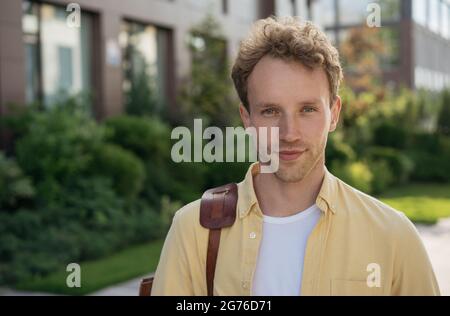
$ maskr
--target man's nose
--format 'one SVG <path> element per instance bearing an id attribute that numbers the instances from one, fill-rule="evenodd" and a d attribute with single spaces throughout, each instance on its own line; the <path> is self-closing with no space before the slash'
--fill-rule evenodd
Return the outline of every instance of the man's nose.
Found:
<path id="1" fill-rule="evenodd" d="M 292 116 L 284 115 L 280 121 L 279 126 L 280 140 L 281 140 L 285 142 L 294 142 L 299 140 L 300 138 L 299 126 L 300 122 L 294 117 L 296 116 Z"/>

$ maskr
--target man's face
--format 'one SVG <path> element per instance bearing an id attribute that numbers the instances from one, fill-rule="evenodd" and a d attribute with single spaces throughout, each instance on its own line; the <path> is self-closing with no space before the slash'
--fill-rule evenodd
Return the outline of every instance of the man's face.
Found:
<path id="1" fill-rule="evenodd" d="M 327 76 L 323 69 L 309 69 L 298 62 L 289 62 L 266 56 L 257 63 L 248 80 L 248 98 L 250 110 L 249 112 L 241 105 L 240 109 L 241 117 L 246 128 L 251 126 L 257 128 L 259 140 L 259 127 L 279 127 L 279 167 L 274 176 L 285 182 L 297 182 L 305 178 L 316 165 L 324 162 L 324 156 L 328 133 L 335 130 L 338 120 L 341 107 L 340 97 L 336 99 L 334 103 L 330 108 L 330 94 Z M 270 137 L 268 137 L 268 145 L 270 148 Z"/>

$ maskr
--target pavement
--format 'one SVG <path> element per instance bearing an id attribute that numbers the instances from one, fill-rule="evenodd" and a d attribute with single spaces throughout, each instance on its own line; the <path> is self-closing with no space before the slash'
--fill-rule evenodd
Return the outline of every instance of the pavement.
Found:
<path id="1" fill-rule="evenodd" d="M 432 263 L 439 286 L 440 287 L 441 295 L 450 296 L 450 218 L 448 218 L 438 222 L 438 224 L 432 226 L 416 225 L 417 228 L 420 234 L 430 258 L 431 263 Z"/>
<path id="2" fill-rule="evenodd" d="M 440 220 L 437 224 L 432 226 L 424 225 L 416 225 L 429 255 L 432 264 L 441 290 L 441 295 L 450 296 L 450 218 Z M 140 282 L 146 275 L 100 290 L 89 295 L 94 296 L 137 296 Z M 4 295 L 9 296 L 36 296 L 49 295 L 45 293 L 15 291 L 10 289 L 0 288 L 0 296 Z"/>

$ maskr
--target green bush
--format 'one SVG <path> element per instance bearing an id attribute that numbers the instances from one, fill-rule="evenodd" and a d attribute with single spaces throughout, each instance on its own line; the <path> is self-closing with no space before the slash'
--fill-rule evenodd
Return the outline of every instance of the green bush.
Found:
<path id="1" fill-rule="evenodd" d="M 18 208 L 21 204 L 26 203 L 31 201 L 35 194 L 35 190 L 29 177 L 25 176 L 22 171 L 13 158 L 6 158 L 4 154 L 0 151 L 0 211 L 5 210 L 12 210 Z"/>
<path id="2" fill-rule="evenodd" d="M 381 160 L 376 161 L 369 161 L 368 164 L 373 175 L 372 184 L 372 192 L 376 194 L 382 193 L 394 183 L 394 176 L 392 171 L 387 161 Z"/>
<path id="3" fill-rule="evenodd" d="M 438 132 L 443 135 L 448 136 L 450 136 L 450 89 L 449 89 L 442 91 L 441 98 L 441 107 L 440 112 L 438 117 L 437 128 Z"/>
<path id="4" fill-rule="evenodd" d="M 103 141 L 104 130 L 82 109 L 66 107 L 52 109 L 44 112 L 37 112 L 33 114 L 26 132 L 16 143 L 16 155 L 18 163 L 25 173 L 31 177 L 37 192 L 36 196 L 42 205 L 58 198 L 62 187 L 69 184 L 75 179 L 86 176 L 93 158 L 94 151 Z"/>
<path id="5" fill-rule="evenodd" d="M 43 209 L 23 210 L 13 213 L 0 213 L 0 222 L 6 225 L 0 225 L 0 284 L 15 284 L 33 277 L 44 276 L 51 272 L 64 267 L 71 262 L 79 262 L 99 258 L 112 253 L 132 244 L 164 237 L 164 231 L 161 217 L 143 201 L 126 202 L 117 196 L 112 187 L 111 180 L 102 178 L 79 179 L 76 185 L 64 188 L 64 199 L 58 201 L 59 205 L 54 204 Z"/>
<path id="6" fill-rule="evenodd" d="M 440 153 L 442 148 L 441 137 L 439 137 L 439 135 L 432 133 L 424 133 L 416 132 L 412 137 L 412 143 L 410 147 L 413 150 L 417 150 L 422 152 L 438 154 Z"/>
<path id="7" fill-rule="evenodd" d="M 450 153 L 445 155 L 443 154 L 439 155 L 418 150 L 414 150 L 409 152 L 409 156 L 414 162 L 415 168 L 413 173 L 411 176 L 411 180 L 425 182 L 450 182 Z"/>
<path id="8" fill-rule="evenodd" d="M 331 164 L 334 162 L 347 163 L 355 160 L 356 155 L 352 148 L 346 143 L 336 136 L 334 136 L 338 134 L 332 134 L 328 139 L 326 150 L 326 161 Z"/>
<path id="9" fill-rule="evenodd" d="M 374 129 L 373 144 L 376 146 L 397 148 L 398 149 L 404 149 L 407 145 L 408 139 L 408 135 L 407 131 L 400 126 L 396 124 L 386 121 L 379 125 Z"/>
<path id="10" fill-rule="evenodd" d="M 142 159 L 163 160 L 168 159 L 170 154 L 170 133 L 169 126 L 156 118 L 148 117 L 119 116 L 107 120 L 105 123 L 110 132 L 107 137 L 107 140 L 133 152 Z"/>
<path id="11" fill-rule="evenodd" d="M 171 180 L 168 170 L 166 160 L 162 158 L 154 159 L 157 152 L 161 158 L 169 152 L 170 141 L 167 126 L 154 120 L 120 118 L 108 124 L 99 124 L 82 108 L 70 103 L 44 111 L 26 111 L 22 119 L 16 118 L 15 124 L 10 124 L 17 129 L 15 152 L 18 164 L 0 154 L 0 207 L 8 209 L 15 207 L 15 212 L 0 212 L 0 284 L 15 284 L 33 277 L 43 276 L 63 267 L 68 263 L 94 259 L 107 255 L 133 244 L 164 237 L 165 230 L 158 206 L 140 195 L 148 172 L 140 158 L 164 171 L 158 178 Z M 160 183 L 153 181 L 150 174 L 149 182 L 156 188 Z M 165 205 L 166 209 L 176 205 L 175 201 Z M 33 201 L 32 182 L 37 192 Z M 171 192 L 169 180 L 165 191 Z M 31 199 L 33 203 L 24 203 L 24 199 Z M 160 196 L 154 197 L 160 202 Z"/>
<path id="12" fill-rule="evenodd" d="M 414 163 L 409 157 L 402 153 L 398 150 L 392 148 L 382 147 L 370 147 L 366 152 L 368 159 L 374 161 L 385 161 L 389 166 L 394 178 L 394 183 L 404 183 L 408 180 L 410 175 L 414 168 Z"/>
<path id="13" fill-rule="evenodd" d="M 355 162 L 343 164 L 338 162 L 336 162 L 331 165 L 331 172 L 340 179 L 353 187 L 366 193 L 372 193 L 372 187 L 373 175 L 368 165 L 362 162 Z"/>
<path id="14" fill-rule="evenodd" d="M 162 227 L 163 232 L 167 232 L 170 227 L 172 223 L 173 218 L 177 210 L 179 210 L 182 206 L 180 202 L 172 201 L 169 197 L 165 196 L 164 195 L 161 199 L 161 208 L 160 215 Z"/>
<path id="15" fill-rule="evenodd" d="M 99 174 L 112 179 L 114 188 L 116 189 L 117 193 L 126 197 L 131 198 L 136 197 L 141 192 L 145 178 L 145 172 L 143 162 L 131 152 L 116 145 L 112 144 L 103 144 L 96 149 L 93 161 L 91 167 L 91 174 Z"/>

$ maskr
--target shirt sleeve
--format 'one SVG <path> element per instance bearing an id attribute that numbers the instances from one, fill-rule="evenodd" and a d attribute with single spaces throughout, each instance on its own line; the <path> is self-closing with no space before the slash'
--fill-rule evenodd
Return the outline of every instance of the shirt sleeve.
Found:
<path id="1" fill-rule="evenodd" d="M 429 258 L 423 243 L 417 230 L 410 220 L 401 212 L 403 223 L 402 228 L 398 231 L 396 255 L 394 265 L 395 273 L 392 286 L 392 295 L 411 296 L 436 296 L 440 295 L 439 287 Z"/>
<path id="2" fill-rule="evenodd" d="M 185 244 L 180 223 L 179 212 L 177 212 L 173 219 L 173 221 L 165 240 L 155 275 L 151 295 L 154 296 L 194 296 L 192 282 L 190 275 Z"/>

